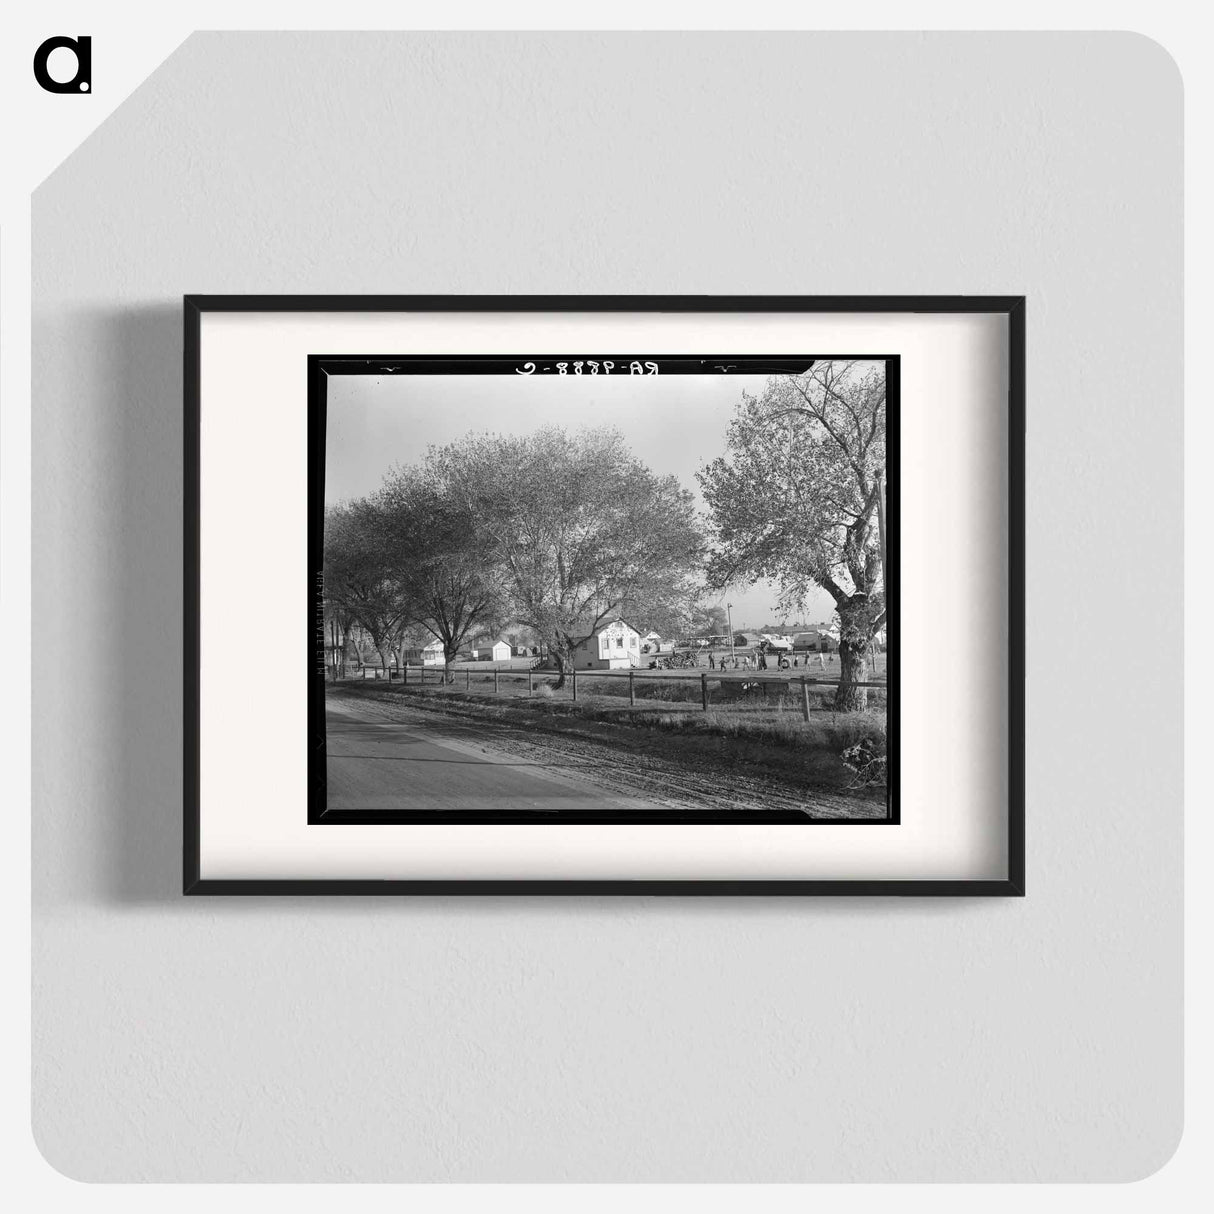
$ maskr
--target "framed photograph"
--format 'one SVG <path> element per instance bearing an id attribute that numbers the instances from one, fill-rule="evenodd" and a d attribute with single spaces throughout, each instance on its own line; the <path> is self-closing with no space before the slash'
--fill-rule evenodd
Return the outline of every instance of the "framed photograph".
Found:
<path id="1" fill-rule="evenodd" d="M 194 894 L 526 893 L 1023 895 L 1024 889 L 1023 687 L 1024 301 L 1021 297 L 185 297 L 185 893 Z"/>

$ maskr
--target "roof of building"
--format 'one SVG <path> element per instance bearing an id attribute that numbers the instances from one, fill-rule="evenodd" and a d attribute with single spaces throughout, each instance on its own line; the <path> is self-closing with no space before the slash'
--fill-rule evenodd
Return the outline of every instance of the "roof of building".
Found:
<path id="1" fill-rule="evenodd" d="M 606 630 L 616 624 L 622 625 L 640 637 L 640 631 L 619 617 L 616 617 L 609 620 L 604 621 L 593 631 L 589 635 L 587 640 L 595 638 L 599 636 Z"/>

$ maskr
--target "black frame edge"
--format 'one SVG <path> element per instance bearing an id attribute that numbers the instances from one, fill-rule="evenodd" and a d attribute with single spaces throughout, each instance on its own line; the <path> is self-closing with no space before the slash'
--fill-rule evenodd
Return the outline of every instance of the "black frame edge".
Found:
<path id="1" fill-rule="evenodd" d="M 200 884 L 200 540 L 200 347 L 202 306 L 196 296 L 185 295 L 183 302 L 183 377 L 184 381 L 183 486 L 183 704 L 184 740 L 183 893 L 199 892 Z"/>
<path id="2" fill-rule="evenodd" d="M 1023 305 L 1025 296 L 999 295 L 908 296 L 904 295 L 824 296 L 769 295 L 475 295 L 217 295 L 195 294 L 185 296 L 187 302 L 203 311 L 243 312 L 343 311 L 440 311 L 585 311 L 592 312 L 665 311 L 690 313 L 730 311 L 749 312 L 967 313 L 971 312 L 1010 313 Z"/>
<path id="3" fill-rule="evenodd" d="M 184 324 L 184 470 L 183 569 L 184 695 L 183 894 L 194 896 L 566 895 L 699 896 L 888 896 L 1021 897 L 1025 895 L 1025 552 L 1026 296 L 975 296 L 568 296 L 215 295 L 187 294 L 183 298 Z M 824 881 L 734 880 L 382 880 L 364 879 L 234 880 L 200 878 L 199 632 L 200 628 L 200 341 L 202 312 L 313 311 L 549 311 L 636 311 L 715 312 L 1005 313 L 1009 324 L 1009 667 L 1008 878 L 999 880 Z"/>
<path id="4" fill-rule="evenodd" d="M 773 897 L 817 895 L 872 897 L 908 897 L 929 896 L 984 897 L 1022 896 L 1024 891 L 1009 880 L 871 880 L 855 881 L 739 880 L 517 879 L 384 880 L 364 879 L 292 879 L 244 880 L 206 879 L 197 882 L 184 892 L 203 896 L 251 895 L 262 896 L 380 896 L 393 895 L 450 896 L 513 896 L 517 895 L 568 896 L 598 895 L 699 897 L 740 895 Z"/>
<path id="5" fill-rule="evenodd" d="M 1026 297 L 1018 296 L 1008 311 L 1009 335 L 1009 440 L 1008 461 L 1009 469 L 1008 504 L 1009 650 L 1008 875 L 1013 895 L 1025 896 L 1026 734 L 1026 446 L 1027 417 L 1026 386 Z"/>

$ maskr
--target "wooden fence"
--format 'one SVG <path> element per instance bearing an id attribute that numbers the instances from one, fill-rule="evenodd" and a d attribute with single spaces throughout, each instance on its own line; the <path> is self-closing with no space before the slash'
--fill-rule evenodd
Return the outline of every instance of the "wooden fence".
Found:
<path id="1" fill-rule="evenodd" d="M 713 673 L 701 671 L 639 671 L 635 669 L 591 671 L 572 669 L 566 672 L 566 681 L 574 702 L 579 699 L 579 685 L 591 680 L 627 680 L 629 704 L 635 706 L 637 699 L 637 684 L 655 684 L 665 682 L 699 682 L 701 710 L 708 711 L 710 704 L 709 685 L 714 683 L 731 698 L 740 698 L 748 694 L 757 694 L 765 698 L 773 691 L 789 696 L 796 687 L 805 720 L 810 718 L 810 689 L 816 687 L 837 688 L 840 681 L 790 674 L 786 671 L 764 671 Z M 529 696 L 534 696 L 537 685 L 545 685 L 558 677 L 554 671 L 537 672 L 533 666 L 526 669 L 494 667 L 491 671 L 466 666 L 452 672 L 450 682 L 444 683 L 444 669 L 438 666 L 418 666 L 387 669 L 387 681 L 406 685 L 461 686 L 470 692 L 474 679 L 481 690 L 491 680 L 493 693 L 501 694 L 503 681 L 526 680 Z M 861 688 L 887 690 L 886 682 L 864 681 L 853 684 Z M 367 668 L 364 677 L 373 669 Z"/>

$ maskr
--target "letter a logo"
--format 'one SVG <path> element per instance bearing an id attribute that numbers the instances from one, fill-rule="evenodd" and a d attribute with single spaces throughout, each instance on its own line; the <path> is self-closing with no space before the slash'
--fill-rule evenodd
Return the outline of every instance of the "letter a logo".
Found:
<path id="1" fill-rule="evenodd" d="M 33 60 L 33 71 L 38 84 L 48 92 L 62 94 L 88 94 L 91 90 L 91 36 L 79 36 L 75 39 L 63 36 L 56 36 L 46 40 L 36 50 Z M 57 49 L 69 49 L 75 56 L 77 67 L 74 77 L 70 80 L 61 82 L 52 78 L 47 69 L 49 57 Z"/>

